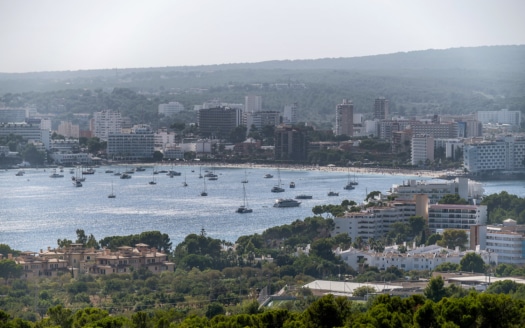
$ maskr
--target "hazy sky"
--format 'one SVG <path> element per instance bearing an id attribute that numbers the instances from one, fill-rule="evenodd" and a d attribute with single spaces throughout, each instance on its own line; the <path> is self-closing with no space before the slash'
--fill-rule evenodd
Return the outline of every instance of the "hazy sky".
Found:
<path id="1" fill-rule="evenodd" d="M 487 45 L 525 44 L 525 0 L 318 0 L 139 0 L 0 0 L 0 72 L 19 72 L 141 67 L 183 66 L 293 59 L 306 59 L 361 56 L 405 51 Z"/>

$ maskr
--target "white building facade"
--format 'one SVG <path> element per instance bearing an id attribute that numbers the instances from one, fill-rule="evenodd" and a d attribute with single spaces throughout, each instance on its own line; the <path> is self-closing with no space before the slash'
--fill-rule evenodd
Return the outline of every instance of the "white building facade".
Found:
<path id="1" fill-rule="evenodd" d="M 464 167 L 471 173 L 481 173 L 489 171 L 506 171 L 521 170 L 525 169 L 525 137 L 506 136 L 497 140 L 466 143 L 464 147 Z"/>
<path id="2" fill-rule="evenodd" d="M 94 136 L 99 138 L 100 140 L 107 141 L 110 134 L 120 134 L 122 127 L 122 120 L 121 113 L 117 111 L 106 110 L 94 113 L 93 124 L 92 131 Z"/>
<path id="3" fill-rule="evenodd" d="M 412 137 L 411 148 L 411 164 L 414 165 L 424 164 L 428 161 L 432 162 L 434 159 L 434 138 L 426 133 L 422 135 L 415 135 Z"/>
<path id="4" fill-rule="evenodd" d="M 183 105 L 176 101 L 172 101 L 174 102 L 170 102 L 167 104 L 159 104 L 158 109 L 158 113 L 167 116 L 173 116 L 179 113 L 185 109 Z"/>

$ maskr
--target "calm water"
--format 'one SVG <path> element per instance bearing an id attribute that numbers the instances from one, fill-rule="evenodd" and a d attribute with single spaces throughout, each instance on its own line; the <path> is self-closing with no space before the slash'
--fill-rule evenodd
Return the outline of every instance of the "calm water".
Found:
<path id="1" fill-rule="evenodd" d="M 204 179 L 199 179 L 199 166 L 176 166 L 182 175 L 171 178 L 163 174 L 155 175 L 156 185 L 149 184 L 153 177 L 151 166 L 143 172 L 136 172 L 131 179 L 124 180 L 104 172 L 108 167 L 97 168 L 95 175 L 87 175 L 82 188 L 73 187 L 68 169 L 63 170 L 64 178 L 50 178 L 51 170 L 25 169 L 25 176 L 15 176 L 16 170 L 0 171 L 0 242 L 20 250 L 37 251 L 48 246 L 55 247 L 57 239 L 76 239 L 76 229 L 84 229 L 87 235 L 92 234 L 99 240 L 108 236 L 136 234 L 145 231 L 158 230 L 169 235 L 175 247 L 190 233 L 199 233 L 203 227 L 210 237 L 235 242 L 239 236 L 262 232 L 267 228 L 289 223 L 312 215 L 311 208 L 316 205 L 338 204 L 345 199 L 363 201 L 367 191 L 387 191 L 392 185 L 414 177 L 376 174 L 357 174 L 358 185 L 355 190 L 347 191 L 343 189 L 348 175 L 343 172 L 331 172 L 288 170 L 281 170 L 280 174 L 285 192 L 276 194 L 269 191 L 277 183 L 278 173 L 275 169 L 248 169 L 216 167 L 215 172 L 220 178 L 215 181 L 206 181 L 207 197 L 201 197 L 200 193 L 204 188 Z M 484 183 L 487 194 L 505 191 L 525 198 L 525 183 L 521 181 L 499 181 Z M 313 200 L 303 200 L 299 208 L 273 208 L 275 198 L 292 198 L 300 194 L 313 195 Z M 242 183 L 246 173 L 248 181 L 246 185 L 248 204 L 254 211 L 249 214 L 238 214 L 234 212 L 242 202 Z M 328 197 L 327 193 L 332 190 L 339 192 L 339 197 Z M 112 185 L 117 198 L 108 200 L 107 195 L 111 193 Z M 291 180 L 295 182 L 296 189 L 287 188 Z M 271 179 L 262 178 L 267 172 L 275 176 Z M 202 174 L 211 169 L 211 167 L 202 167 Z M 182 187 L 185 179 L 189 187 Z M 110 168 L 118 171 L 118 166 Z"/>

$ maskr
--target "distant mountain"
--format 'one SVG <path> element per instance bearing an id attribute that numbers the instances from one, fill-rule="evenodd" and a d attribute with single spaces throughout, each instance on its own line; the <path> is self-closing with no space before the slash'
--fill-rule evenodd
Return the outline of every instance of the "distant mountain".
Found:
<path id="1" fill-rule="evenodd" d="M 330 58 L 306 60 L 290 60 L 198 66 L 114 69 L 54 72 L 42 72 L 15 74 L 0 74 L 0 106 L 36 106 L 39 111 L 54 113 L 65 119 L 72 113 L 89 113 L 107 108 L 120 110 L 137 122 L 157 120 L 157 108 L 159 103 L 175 100 L 181 102 L 189 110 L 195 105 L 213 99 L 231 103 L 243 103 L 246 94 L 257 94 L 263 96 L 263 109 L 282 111 L 284 105 L 297 102 L 301 110 L 301 119 L 310 122 L 327 122 L 327 127 L 333 123 L 335 106 L 343 99 L 352 99 L 357 112 L 367 114 L 372 111 L 373 102 L 376 97 L 383 96 L 389 99 L 391 112 L 401 115 L 415 115 L 441 113 L 470 113 L 480 110 L 497 110 L 503 108 L 525 111 L 525 45 L 509 45 L 415 51 L 411 52 L 348 58 Z"/>

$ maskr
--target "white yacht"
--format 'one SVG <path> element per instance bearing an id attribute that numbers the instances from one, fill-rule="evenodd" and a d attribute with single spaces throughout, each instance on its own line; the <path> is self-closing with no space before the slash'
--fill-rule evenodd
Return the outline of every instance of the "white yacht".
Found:
<path id="1" fill-rule="evenodd" d="M 274 204 L 274 205 L 272 206 L 281 208 L 288 207 L 297 207 L 302 203 L 293 199 L 277 199 Z"/>

